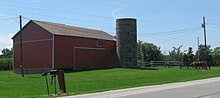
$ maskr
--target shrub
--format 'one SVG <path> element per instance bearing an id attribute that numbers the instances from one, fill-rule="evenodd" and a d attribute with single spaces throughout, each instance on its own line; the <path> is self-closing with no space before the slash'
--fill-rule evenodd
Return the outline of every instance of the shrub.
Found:
<path id="1" fill-rule="evenodd" d="M 0 70 L 9 70 L 11 67 L 13 63 L 13 59 L 11 58 L 0 58 Z"/>

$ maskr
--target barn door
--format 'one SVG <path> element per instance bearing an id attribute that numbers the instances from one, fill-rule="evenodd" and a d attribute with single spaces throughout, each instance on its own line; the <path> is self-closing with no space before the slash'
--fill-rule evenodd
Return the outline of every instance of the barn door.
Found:
<path id="1" fill-rule="evenodd" d="M 73 51 L 74 51 L 73 54 L 74 55 L 73 58 L 73 69 L 77 70 L 92 69 L 103 65 L 104 60 L 101 60 L 105 58 L 104 55 L 104 50 L 106 49 L 102 48 L 96 48 L 80 47 L 75 47 Z"/>

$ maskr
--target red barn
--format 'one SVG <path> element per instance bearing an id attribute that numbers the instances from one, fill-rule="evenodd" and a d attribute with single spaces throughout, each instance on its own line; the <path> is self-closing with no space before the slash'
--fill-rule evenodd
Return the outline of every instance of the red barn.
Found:
<path id="1" fill-rule="evenodd" d="M 47 71 L 53 68 L 60 68 L 78 70 L 104 68 L 116 67 L 118 62 L 116 50 L 116 39 L 112 36 L 103 31 L 79 27 L 71 26 L 55 23 L 31 20 L 22 28 L 23 40 L 23 57 L 24 73 L 38 73 L 43 71 Z M 21 71 L 20 65 L 21 61 L 20 50 L 20 31 L 14 35 L 12 39 L 13 39 L 14 56 L 14 69 L 15 73 L 20 73 Z"/>

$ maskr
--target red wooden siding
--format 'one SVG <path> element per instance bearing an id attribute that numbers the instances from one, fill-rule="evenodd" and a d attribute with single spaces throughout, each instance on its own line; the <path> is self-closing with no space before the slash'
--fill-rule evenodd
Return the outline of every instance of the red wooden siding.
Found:
<path id="1" fill-rule="evenodd" d="M 116 58 L 116 46 L 115 41 L 109 41 L 105 40 L 100 43 L 99 46 L 100 47 L 97 47 L 97 39 L 85 38 L 76 37 L 60 36 L 55 36 L 55 66 L 57 67 L 61 65 L 63 69 L 64 68 L 73 68 L 74 66 L 74 56 L 75 54 L 76 59 L 75 57 L 76 63 L 75 61 L 76 67 L 75 65 L 76 69 L 84 69 L 85 67 L 90 68 L 99 68 L 112 67 L 117 65 L 112 63 L 117 62 L 112 58 Z M 103 48 L 106 50 L 101 51 L 97 51 L 85 49 L 76 49 L 75 51 L 76 55 L 75 53 L 74 55 L 74 47 L 78 47 L 97 48 Z"/>
<path id="2" fill-rule="evenodd" d="M 52 39 L 52 35 L 48 32 L 46 31 L 42 28 L 38 26 L 33 23 L 31 23 L 25 27 L 22 33 L 23 33 L 23 43 L 24 63 L 24 67 L 25 69 L 30 68 L 51 68 L 51 59 Z M 13 41 L 14 41 L 13 48 L 14 46 L 14 68 L 20 68 L 20 34 L 19 34 L 17 35 L 16 35 Z"/>

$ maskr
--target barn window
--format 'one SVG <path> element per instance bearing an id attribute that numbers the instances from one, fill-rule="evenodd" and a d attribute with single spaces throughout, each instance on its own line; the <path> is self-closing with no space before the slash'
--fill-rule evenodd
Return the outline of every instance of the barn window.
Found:
<path id="1" fill-rule="evenodd" d="M 104 40 L 98 39 L 97 40 L 97 45 L 95 46 L 100 47 L 102 47 L 102 44 Z"/>
<path id="2" fill-rule="evenodd" d="M 37 30 L 37 26 L 33 25 L 31 27 L 32 30 Z"/>

